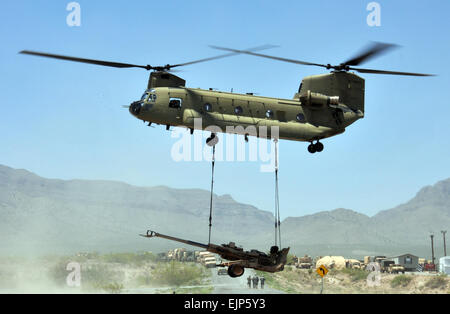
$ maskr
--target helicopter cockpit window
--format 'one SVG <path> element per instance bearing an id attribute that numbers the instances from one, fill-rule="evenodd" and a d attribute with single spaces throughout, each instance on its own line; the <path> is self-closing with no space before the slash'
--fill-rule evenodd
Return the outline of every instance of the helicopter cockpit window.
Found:
<path id="1" fill-rule="evenodd" d="M 141 99 L 141 102 L 155 102 L 157 97 L 156 94 L 147 92 L 145 93 L 144 94 Z"/>
<path id="2" fill-rule="evenodd" d="M 145 92 L 141 98 L 141 101 L 144 102 L 145 102 L 149 94 L 146 92 L 146 94 Z"/>
<path id="3" fill-rule="evenodd" d="M 170 98 L 169 102 L 169 106 L 170 108 L 174 108 L 178 109 L 182 107 L 182 99 L 178 98 Z"/>

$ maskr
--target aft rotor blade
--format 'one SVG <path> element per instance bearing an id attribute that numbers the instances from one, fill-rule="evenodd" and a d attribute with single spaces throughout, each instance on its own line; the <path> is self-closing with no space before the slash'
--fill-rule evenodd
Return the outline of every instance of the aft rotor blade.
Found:
<path id="1" fill-rule="evenodd" d="M 228 51 L 241 54 L 247 54 L 260 57 L 272 59 L 280 61 L 304 65 L 309 65 L 322 67 L 327 68 L 327 65 L 321 64 L 312 63 L 298 60 L 279 57 L 262 54 L 257 53 L 247 50 L 240 50 L 229 48 L 214 46 L 210 46 L 211 48 L 221 50 Z"/>
<path id="2" fill-rule="evenodd" d="M 398 45 L 385 43 L 375 42 L 373 42 L 365 51 L 361 53 L 357 56 L 343 63 L 344 65 L 355 66 L 359 65 L 365 62 L 374 57 L 382 54 L 387 52 L 389 50 L 398 47 Z"/>
<path id="3" fill-rule="evenodd" d="M 176 67 L 189 65 L 208 61 L 214 60 L 231 56 L 233 56 L 240 53 L 234 52 L 230 53 L 201 59 L 189 62 L 174 65 L 170 65 L 170 68 Z M 270 45 L 262 45 L 264 46 L 260 46 L 247 49 L 247 51 L 259 51 L 263 50 L 277 47 L 278 46 Z"/>
<path id="4" fill-rule="evenodd" d="M 32 55 L 36 56 L 45 57 L 63 60 L 76 62 L 92 64 L 111 67 L 120 68 L 142 68 L 147 70 L 151 70 L 153 68 L 149 65 L 138 65 L 125 63 L 113 62 L 106 61 L 100 60 L 88 59 L 68 56 L 38 52 L 25 50 L 20 52 L 22 54 Z"/>
<path id="5" fill-rule="evenodd" d="M 413 73 L 409 72 L 405 72 L 389 71 L 372 69 L 354 68 L 350 67 L 350 70 L 353 70 L 361 73 L 378 74 L 396 75 L 413 76 L 418 76 L 422 77 L 427 76 L 436 76 L 433 74 Z"/>

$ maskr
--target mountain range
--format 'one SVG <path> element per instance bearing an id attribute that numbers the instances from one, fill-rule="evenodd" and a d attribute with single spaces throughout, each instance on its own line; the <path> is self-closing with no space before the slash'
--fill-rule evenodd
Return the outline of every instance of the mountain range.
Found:
<path id="1" fill-rule="evenodd" d="M 116 252 L 132 252 L 144 250 L 158 252 L 181 246 L 177 243 L 161 239 L 147 239 L 137 236 L 148 229 L 174 236 L 204 243 L 208 241 L 208 226 L 210 191 L 195 189 L 175 189 L 163 186 L 149 187 L 139 187 L 120 182 L 106 181 L 68 180 L 46 179 L 25 170 L 20 170 L 0 165 L 0 255 L 67 254 L 83 251 Z M 356 257 L 367 255 L 394 255 L 408 253 L 426 257 L 431 255 L 429 232 L 439 234 L 435 239 L 435 249 L 437 256 L 442 255 L 441 230 L 448 230 L 450 226 L 450 179 L 423 188 L 411 200 L 392 209 L 381 211 L 372 217 L 347 209 L 337 209 L 300 217 L 288 217 L 282 223 L 282 245 L 291 247 L 291 252 L 296 254 L 325 255 L 341 255 Z M 274 218 L 272 213 L 260 210 L 254 206 L 237 202 L 229 195 L 214 195 L 214 213 L 212 242 L 218 244 L 233 241 L 249 249 L 268 250 L 274 241 Z"/>

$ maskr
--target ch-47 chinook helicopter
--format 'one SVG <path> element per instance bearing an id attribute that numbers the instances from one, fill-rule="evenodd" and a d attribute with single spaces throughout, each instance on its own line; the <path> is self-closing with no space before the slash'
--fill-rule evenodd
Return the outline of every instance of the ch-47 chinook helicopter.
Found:
<path id="1" fill-rule="evenodd" d="M 396 46 L 383 43 L 375 43 L 355 57 L 338 65 L 313 63 L 261 54 L 256 51 L 271 47 L 264 46 L 246 50 L 239 50 L 212 46 L 212 48 L 228 51 L 228 54 L 180 64 L 159 66 L 138 65 L 80 58 L 30 51 L 20 51 L 25 54 L 119 68 L 141 68 L 154 71 L 150 74 L 147 88 L 141 99 L 132 103 L 129 107 L 130 114 L 145 122 L 165 125 L 168 131 L 171 126 L 188 128 L 193 135 L 194 129 L 205 129 L 212 126 L 224 133 L 235 133 L 244 135 L 247 141 L 249 135 L 268 138 L 274 137 L 271 131 L 273 127 L 278 127 L 277 139 L 309 142 L 308 151 L 314 153 L 323 151 L 324 145 L 319 141 L 345 132 L 346 128 L 364 116 L 365 79 L 349 71 L 353 70 L 360 73 L 417 76 L 433 76 L 428 74 L 401 72 L 358 68 L 354 67 Z M 318 66 L 332 71 L 331 73 L 308 76 L 303 79 L 298 90 L 293 99 L 285 99 L 256 96 L 252 94 L 241 94 L 185 87 L 185 80 L 169 72 L 173 68 L 230 56 L 238 54 L 245 54 L 303 65 Z M 218 141 L 214 132 L 207 142 Z"/>

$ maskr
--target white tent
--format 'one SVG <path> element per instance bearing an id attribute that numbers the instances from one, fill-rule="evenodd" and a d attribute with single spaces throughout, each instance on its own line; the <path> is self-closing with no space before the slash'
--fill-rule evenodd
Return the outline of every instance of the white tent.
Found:
<path id="1" fill-rule="evenodd" d="M 346 268 L 346 261 L 344 257 L 340 256 L 325 256 L 317 261 L 316 266 L 316 267 L 320 267 L 322 265 L 328 268 L 329 269 L 342 269 Z"/>
<path id="2" fill-rule="evenodd" d="M 444 257 L 440 258 L 439 263 L 439 272 L 444 273 L 448 275 L 450 275 L 450 256 L 446 256 L 448 257 Z"/>

